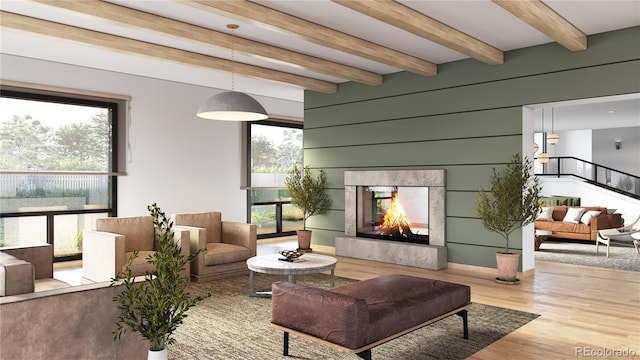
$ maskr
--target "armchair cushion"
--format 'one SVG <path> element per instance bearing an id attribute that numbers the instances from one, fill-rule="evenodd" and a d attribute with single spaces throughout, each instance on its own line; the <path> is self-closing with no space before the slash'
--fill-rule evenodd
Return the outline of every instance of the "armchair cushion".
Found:
<path id="1" fill-rule="evenodd" d="M 231 244 L 221 243 L 207 243 L 204 262 L 207 266 L 223 264 L 235 262 L 241 262 L 246 260 L 251 257 L 250 249 L 245 247 Z"/>
<path id="2" fill-rule="evenodd" d="M 153 251 L 155 247 L 155 231 L 152 216 L 138 216 L 140 217 L 117 218 L 116 217 L 96 219 L 95 228 L 96 231 L 115 233 L 125 236 L 125 252 L 129 253 L 136 250 L 141 251 Z"/>
<path id="3" fill-rule="evenodd" d="M 206 243 L 218 243 L 222 242 L 222 227 L 221 212 L 206 212 L 204 213 L 199 213 L 177 214 L 174 215 L 174 220 L 176 225 L 183 225 L 202 228 L 206 229 Z"/>
<path id="4" fill-rule="evenodd" d="M 147 258 L 155 254 L 155 251 L 138 251 L 138 257 L 132 262 L 131 266 L 132 274 L 137 275 L 142 275 L 155 270 L 155 266 L 147 262 Z M 123 273 L 126 269 L 126 265 L 133 254 L 133 252 L 125 252 L 125 263 L 121 269 L 118 269 Z"/>

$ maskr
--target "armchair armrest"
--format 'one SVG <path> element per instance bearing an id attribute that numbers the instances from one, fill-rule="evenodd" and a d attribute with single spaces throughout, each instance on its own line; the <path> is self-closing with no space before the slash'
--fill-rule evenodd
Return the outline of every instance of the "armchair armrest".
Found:
<path id="1" fill-rule="evenodd" d="M 191 250 L 190 245 L 190 231 L 187 229 L 178 229 L 174 228 L 174 239 L 175 243 L 181 247 L 181 254 L 184 256 L 189 256 Z M 187 264 L 183 270 L 181 271 L 181 275 L 189 277 L 190 275 L 190 264 Z"/>
<path id="2" fill-rule="evenodd" d="M 252 256 L 256 256 L 257 238 L 257 226 L 254 224 L 226 221 L 222 221 L 222 242 L 242 246 L 249 248 Z"/>
<path id="3" fill-rule="evenodd" d="M 100 282 L 109 281 L 120 272 L 125 264 L 125 236 L 120 234 L 89 230 L 83 230 L 83 253 L 82 258 L 83 274 L 83 278 L 95 282 Z"/>
<path id="4" fill-rule="evenodd" d="M 198 227 L 181 225 L 176 225 L 178 226 L 174 226 L 174 232 L 188 232 L 188 238 L 187 255 L 192 251 L 200 249 L 206 249 L 206 229 Z M 199 267 L 201 271 L 201 269 L 205 267 L 204 260 L 205 253 L 201 252 L 191 263 L 190 268 L 190 273 L 199 273 Z M 183 248 L 183 254 L 185 254 L 184 247 Z"/>

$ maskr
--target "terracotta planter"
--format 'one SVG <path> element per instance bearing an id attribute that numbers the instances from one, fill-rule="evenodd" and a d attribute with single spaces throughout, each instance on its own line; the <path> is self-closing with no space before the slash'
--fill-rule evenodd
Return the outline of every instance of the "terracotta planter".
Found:
<path id="1" fill-rule="evenodd" d="M 498 274 L 496 278 L 496 282 L 508 284 L 517 284 L 520 282 L 517 278 L 518 267 L 520 254 L 518 253 L 512 253 L 496 252 L 496 259 Z"/>
<path id="2" fill-rule="evenodd" d="M 298 250 L 305 251 L 309 251 L 311 250 L 310 246 L 311 240 L 311 230 L 297 230 Z"/>

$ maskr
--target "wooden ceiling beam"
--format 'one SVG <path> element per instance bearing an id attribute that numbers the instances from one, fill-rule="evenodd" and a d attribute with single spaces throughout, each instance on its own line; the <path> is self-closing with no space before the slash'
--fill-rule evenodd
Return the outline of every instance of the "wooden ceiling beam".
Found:
<path id="1" fill-rule="evenodd" d="M 154 31 L 183 40 L 187 40 L 223 48 L 233 48 L 238 52 L 272 59 L 312 71 L 344 79 L 375 86 L 383 83 L 382 75 L 319 58 L 250 40 L 213 30 L 122 6 L 98 0 L 71 1 L 65 0 L 34 0 L 37 2 L 56 7 L 106 19 L 115 23 L 131 27 Z"/>
<path id="2" fill-rule="evenodd" d="M 491 65 L 504 64 L 504 56 L 502 51 L 468 35 L 393 0 L 372 0 L 364 1 L 342 0 L 331 0 L 334 2 L 371 17 L 416 35 L 454 50 Z"/>
<path id="3" fill-rule="evenodd" d="M 422 59 L 343 33 L 291 15 L 245 0 L 186 0 L 182 2 L 203 10 L 210 11 L 242 21 L 289 34 L 323 46 L 362 57 L 415 73 L 428 76 L 437 75 L 437 66 Z"/>
<path id="4" fill-rule="evenodd" d="M 546 35 L 566 48 L 572 51 L 578 51 L 587 49 L 587 39 L 586 35 L 541 1 L 537 0 L 491 0 L 496 4 L 511 13 L 518 18 Z"/>
<path id="5" fill-rule="evenodd" d="M 126 53 L 147 56 L 169 61 L 234 73 L 244 76 L 269 80 L 299 86 L 307 89 L 325 93 L 336 93 L 337 85 L 333 83 L 256 66 L 234 62 L 233 61 L 141 41 L 47 21 L 4 11 L 0 11 L 0 23 L 2 27 L 68 40 Z"/>

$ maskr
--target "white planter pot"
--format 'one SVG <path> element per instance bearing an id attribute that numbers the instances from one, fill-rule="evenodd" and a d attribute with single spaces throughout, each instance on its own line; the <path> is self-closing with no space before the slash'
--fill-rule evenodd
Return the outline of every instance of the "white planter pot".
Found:
<path id="1" fill-rule="evenodd" d="M 165 349 L 157 351 L 155 351 L 149 350 L 148 355 L 148 360 L 166 360 L 168 359 L 168 355 L 166 347 Z"/>

